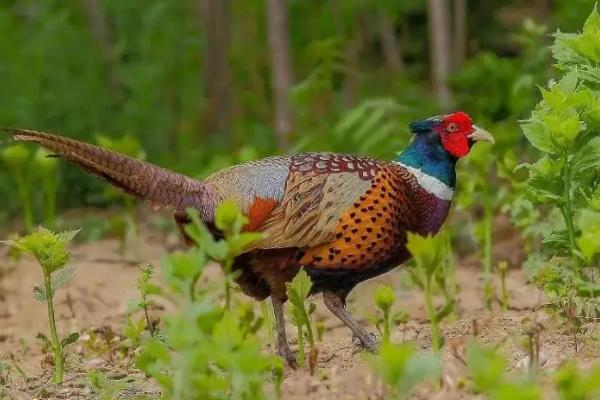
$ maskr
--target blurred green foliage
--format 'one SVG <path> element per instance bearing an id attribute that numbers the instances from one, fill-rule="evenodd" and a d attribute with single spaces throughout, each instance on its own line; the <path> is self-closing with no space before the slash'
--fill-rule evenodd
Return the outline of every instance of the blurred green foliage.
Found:
<path id="1" fill-rule="evenodd" d="M 230 48 L 232 120 L 230 134 L 211 134 L 206 131 L 202 113 L 207 101 L 202 77 L 207 55 L 198 1 L 186 0 L 119 1 L 111 0 L 64 2 L 57 0 L 10 0 L 0 3 L 0 70 L 0 125 L 35 128 L 93 142 L 100 134 L 110 140 L 125 137 L 139 142 L 152 161 L 198 177 L 225 166 L 278 152 L 273 128 L 266 4 L 264 0 L 231 1 L 230 6 Z M 329 150 L 365 153 L 390 159 L 408 140 L 406 122 L 440 112 L 430 89 L 426 6 L 424 1 L 356 0 L 325 2 L 290 0 L 288 4 L 290 42 L 295 84 L 291 96 L 296 122 L 290 151 Z M 497 153 L 502 156 L 507 149 L 521 153 L 516 123 L 538 99 L 534 87 L 549 77 L 549 62 L 544 45 L 548 39 L 546 32 L 559 28 L 574 29 L 589 12 L 593 1 L 553 1 L 550 10 L 530 11 L 528 1 L 467 2 L 468 57 L 462 68 L 455 70 L 451 82 L 455 94 L 455 108 L 464 108 L 493 133 L 498 121 L 501 131 Z M 106 206 L 117 200 L 103 195 L 103 186 L 76 169 L 59 165 L 60 183 L 57 194 L 57 207 Z M 385 15 L 392 24 L 405 68 L 394 72 L 388 71 L 379 31 L 379 15 Z M 11 185 L 0 185 L 0 222 L 20 212 L 21 203 Z M 355 60 L 347 54 L 355 38 L 360 39 Z M 0 180 L 6 181 L 8 172 L 0 169 Z M 528 15 L 540 22 L 524 21 Z"/>

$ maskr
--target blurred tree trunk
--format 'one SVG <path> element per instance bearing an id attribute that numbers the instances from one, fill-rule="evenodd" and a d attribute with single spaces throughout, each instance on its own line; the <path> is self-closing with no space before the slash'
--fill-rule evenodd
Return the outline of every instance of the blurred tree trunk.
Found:
<path id="1" fill-rule="evenodd" d="M 432 77 L 432 81 L 438 102 L 443 110 L 448 110 L 451 105 L 451 95 L 447 80 L 450 72 L 451 64 L 451 45 L 449 23 L 449 12 L 447 0 L 427 0 L 428 22 L 429 39 L 430 43 L 430 66 Z"/>
<path id="2" fill-rule="evenodd" d="M 379 19 L 378 23 L 383 52 L 387 63 L 388 70 L 394 75 L 404 70 L 404 64 L 399 44 L 397 39 L 393 22 L 386 13 L 385 11 L 381 10 L 379 12 Z"/>
<path id="3" fill-rule="evenodd" d="M 204 58 L 204 82 L 208 104 L 204 114 L 206 131 L 212 133 L 229 134 L 231 122 L 231 100 L 230 85 L 231 75 L 229 61 L 230 33 L 230 0 L 200 0 L 201 16 L 204 32 L 204 43 L 205 47 Z"/>
<path id="4" fill-rule="evenodd" d="M 454 61 L 453 66 L 455 70 L 461 68 L 466 58 L 467 48 L 467 9 L 466 0 L 454 0 L 454 22 L 453 49 Z"/>
<path id="5" fill-rule="evenodd" d="M 92 36 L 99 50 L 103 62 L 106 75 L 109 85 L 119 97 L 122 93 L 123 87 L 114 70 L 114 59 L 112 47 L 112 41 L 111 34 L 105 11 L 101 3 L 97 0 L 80 0 L 82 8 L 90 28 Z"/>
<path id="6" fill-rule="evenodd" d="M 345 107 L 350 108 L 354 106 L 356 102 L 358 87 L 359 61 L 359 56 L 363 43 L 362 32 L 359 19 L 354 16 L 352 27 L 351 36 L 347 41 L 344 49 L 345 67 L 345 72 L 341 89 L 342 93 L 342 100 Z"/>
<path id="7" fill-rule="evenodd" d="M 267 16 L 269 48 L 271 68 L 271 82 L 273 95 L 274 109 L 274 127 L 277 137 L 277 141 L 280 148 L 287 149 L 289 145 L 289 137 L 293 129 L 293 112 L 289 97 L 293 82 L 293 72 L 290 51 L 288 27 L 288 9 L 286 0 L 267 0 Z"/>

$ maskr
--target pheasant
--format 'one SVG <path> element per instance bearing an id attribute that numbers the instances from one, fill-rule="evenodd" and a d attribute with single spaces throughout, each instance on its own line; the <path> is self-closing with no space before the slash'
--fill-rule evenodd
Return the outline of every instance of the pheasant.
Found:
<path id="1" fill-rule="evenodd" d="M 185 238 L 184 226 L 190 222 L 186 212 L 188 208 L 197 208 L 202 219 L 215 235 L 219 234 L 213 224 L 216 207 L 225 200 L 233 200 L 248 217 L 247 231 L 263 232 L 262 238 L 236 258 L 233 269 L 239 271 L 237 282 L 244 293 L 258 300 L 271 298 L 277 329 L 277 351 L 290 365 L 294 366 L 294 357 L 286 337 L 283 306 L 286 300 L 286 285 L 302 267 L 313 280 L 312 294 L 322 293 L 325 306 L 348 327 L 364 348 L 374 351 L 377 346 L 377 339 L 357 322 L 345 308 L 346 296 L 358 283 L 386 272 L 408 260 L 410 255 L 405 246 L 408 231 L 424 235 L 437 233 L 448 215 L 455 188 L 457 160 L 467 155 L 476 141 L 495 141 L 488 132 L 474 125 L 466 113 L 458 112 L 413 122 L 409 126 L 413 136 L 407 148 L 391 162 L 336 153 L 309 153 L 287 156 L 275 156 L 234 166 L 220 171 L 201 181 L 92 145 L 52 134 L 21 129 L 7 129 L 16 140 L 35 142 L 156 208 L 170 209 Z"/>

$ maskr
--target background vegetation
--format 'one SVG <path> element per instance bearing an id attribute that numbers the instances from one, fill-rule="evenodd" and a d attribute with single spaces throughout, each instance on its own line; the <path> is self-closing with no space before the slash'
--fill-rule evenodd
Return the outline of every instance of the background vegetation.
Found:
<path id="1" fill-rule="evenodd" d="M 409 120 L 460 108 L 470 112 L 481 125 L 491 127 L 501 144 L 495 152 L 509 146 L 515 154 L 523 154 L 515 120 L 525 116 L 538 97 L 536 86 L 549 77 L 548 32 L 578 29 L 592 7 L 593 0 L 470 1 L 466 0 L 445 1 L 337 0 L 332 1 L 260 0 L 151 0 L 147 1 L 85 0 L 66 2 L 55 0 L 7 0 L 0 3 L 0 125 L 46 130 L 94 142 L 99 134 L 118 139 L 125 135 L 140 143 L 149 160 L 198 177 L 231 163 L 274 153 L 307 149 L 336 150 L 390 157 L 407 142 L 406 124 Z M 76 170 L 61 165 L 57 204 L 60 209 L 85 205 L 107 206 L 116 199 L 104 196 L 102 186 Z M 0 185 L 0 214 L 3 221 L 17 214 L 21 204 L 12 185 Z M 0 181 L 12 181 L 8 170 L 0 169 Z M 41 202 L 41 193 L 35 190 L 33 201 Z"/>

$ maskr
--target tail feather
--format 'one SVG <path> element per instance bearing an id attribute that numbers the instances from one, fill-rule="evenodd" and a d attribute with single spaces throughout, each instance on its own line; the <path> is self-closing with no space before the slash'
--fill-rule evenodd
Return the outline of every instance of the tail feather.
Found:
<path id="1" fill-rule="evenodd" d="M 210 189 L 205 183 L 134 158 L 93 145 L 60 136 L 47 133 L 15 128 L 5 128 L 4 130 L 10 133 L 14 140 L 35 142 L 62 157 L 80 166 L 89 172 L 106 180 L 127 193 L 140 199 L 148 201 L 153 208 L 170 208 L 177 212 L 181 212 L 190 207 L 202 210 L 206 215 L 206 203 L 210 195 Z"/>

